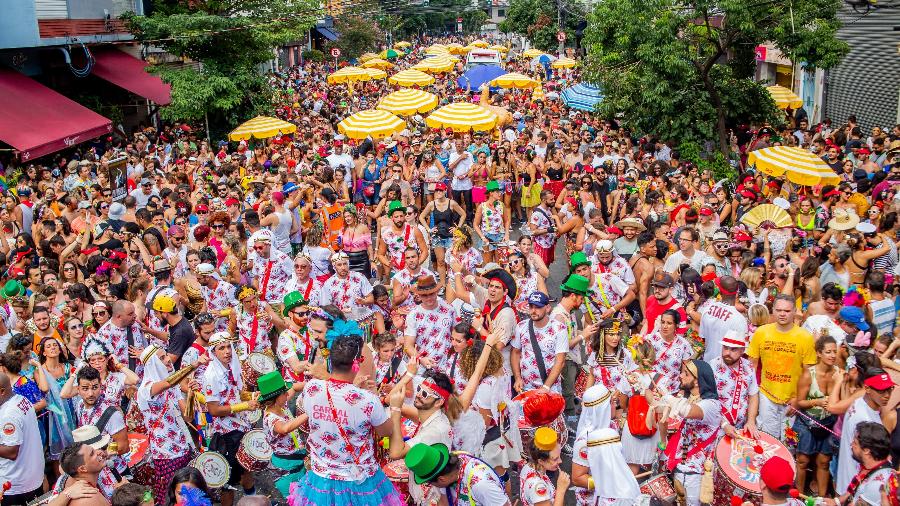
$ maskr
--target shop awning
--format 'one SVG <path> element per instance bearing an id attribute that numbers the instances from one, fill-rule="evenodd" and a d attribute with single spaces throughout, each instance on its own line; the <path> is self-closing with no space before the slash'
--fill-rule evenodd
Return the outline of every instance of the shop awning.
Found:
<path id="1" fill-rule="evenodd" d="M 163 82 L 159 77 L 146 72 L 147 63 L 126 53 L 113 48 L 94 50 L 95 63 L 92 73 L 103 79 L 142 97 L 149 99 L 159 105 L 168 105 L 171 101 L 171 86 Z"/>
<path id="2" fill-rule="evenodd" d="M 0 68 L 0 140 L 18 150 L 21 160 L 28 160 L 61 150 L 106 134 L 112 131 L 111 120 L 106 118 L 29 78 L 13 70 Z"/>
<path id="3" fill-rule="evenodd" d="M 325 27 L 316 27 L 316 30 L 324 37 L 330 41 L 334 41 L 338 38 L 337 34 L 330 29 Z"/>

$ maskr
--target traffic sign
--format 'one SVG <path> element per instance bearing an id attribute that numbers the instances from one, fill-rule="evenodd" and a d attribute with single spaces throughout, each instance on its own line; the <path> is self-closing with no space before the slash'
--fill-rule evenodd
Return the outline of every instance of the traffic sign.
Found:
<path id="1" fill-rule="evenodd" d="M 340 57 L 341 53 L 341 51 L 339 48 L 335 47 L 330 50 L 331 57 L 337 58 Z"/>
<path id="2" fill-rule="evenodd" d="M 566 39 L 566 33 L 563 31 L 559 31 L 557 34 L 557 40 L 560 42 L 564 42 Z"/>

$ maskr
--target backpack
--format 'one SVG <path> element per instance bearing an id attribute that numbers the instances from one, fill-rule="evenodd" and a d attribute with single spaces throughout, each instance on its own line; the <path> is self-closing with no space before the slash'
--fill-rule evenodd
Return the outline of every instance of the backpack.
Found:
<path id="1" fill-rule="evenodd" d="M 626 422 L 629 430 L 632 435 L 639 439 L 645 439 L 655 435 L 657 430 L 655 427 L 651 429 L 647 426 L 646 419 L 648 415 L 649 405 L 646 398 L 642 395 L 633 395 L 628 402 L 628 409 Z"/>

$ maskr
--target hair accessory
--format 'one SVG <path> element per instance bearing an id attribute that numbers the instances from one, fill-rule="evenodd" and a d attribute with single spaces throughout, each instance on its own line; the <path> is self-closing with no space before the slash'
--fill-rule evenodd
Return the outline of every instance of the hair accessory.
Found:
<path id="1" fill-rule="evenodd" d="M 852 346 L 858 348 L 868 348 L 871 342 L 871 333 L 859 331 L 856 335 L 854 340 Z"/>
<path id="2" fill-rule="evenodd" d="M 443 399 L 445 403 L 448 401 L 451 394 L 450 392 L 437 385 L 434 381 L 430 380 L 425 380 L 420 384 L 432 391 Z"/>
<path id="3" fill-rule="evenodd" d="M 238 300 L 242 300 L 248 297 L 257 296 L 257 291 L 253 288 L 249 286 L 244 286 L 241 290 L 238 296 Z"/>
<path id="4" fill-rule="evenodd" d="M 756 305 L 765 306 L 768 298 L 769 292 L 769 288 L 764 288 L 760 291 L 758 295 L 748 288 L 747 290 L 748 308 Z"/>

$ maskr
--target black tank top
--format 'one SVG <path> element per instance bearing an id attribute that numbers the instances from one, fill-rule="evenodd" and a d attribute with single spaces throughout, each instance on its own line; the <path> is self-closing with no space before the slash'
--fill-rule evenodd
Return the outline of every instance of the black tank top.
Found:
<path id="1" fill-rule="evenodd" d="M 561 181 L 563 177 L 563 171 L 561 168 L 557 169 L 553 168 L 548 168 L 546 172 L 548 178 L 553 181 Z"/>
<path id="2" fill-rule="evenodd" d="M 432 226 L 437 228 L 437 236 L 443 239 L 449 238 L 452 236 L 450 230 L 456 222 L 455 215 L 456 213 L 450 208 L 449 201 L 448 204 L 448 208 L 442 211 L 438 210 L 436 204 L 433 209 L 431 215 Z"/>

